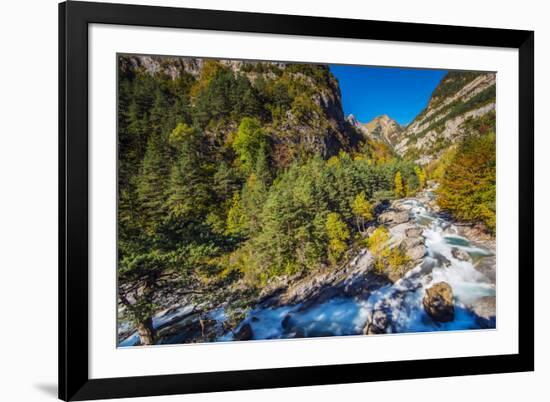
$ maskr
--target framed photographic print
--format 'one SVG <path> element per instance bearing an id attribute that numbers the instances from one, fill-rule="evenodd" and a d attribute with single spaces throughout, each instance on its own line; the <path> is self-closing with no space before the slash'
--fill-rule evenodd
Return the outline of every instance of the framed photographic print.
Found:
<path id="1" fill-rule="evenodd" d="M 59 5 L 60 246 L 59 261 L 59 398 L 77 400 L 525 371 L 534 370 L 533 321 L 533 200 L 534 32 L 526 31 L 96 3 L 70 1 Z"/>

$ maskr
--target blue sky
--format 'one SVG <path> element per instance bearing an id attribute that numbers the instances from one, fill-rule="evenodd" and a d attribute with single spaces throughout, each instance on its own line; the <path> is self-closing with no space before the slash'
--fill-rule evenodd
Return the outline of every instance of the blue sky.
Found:
<path id="1" fill-rule="evenodd" d="M 402 125 L 410 123 L 422 109 L 426 106 L 431 94 L 447 71 L 443 70 L 434 70 L 357 66 L 330 65 L 330 69 L 339 81 L 342 94 L 343 109 L 346 115 L 353 114 L 360 122 L 367 123 L 378 115 L 386 114 Z"/>

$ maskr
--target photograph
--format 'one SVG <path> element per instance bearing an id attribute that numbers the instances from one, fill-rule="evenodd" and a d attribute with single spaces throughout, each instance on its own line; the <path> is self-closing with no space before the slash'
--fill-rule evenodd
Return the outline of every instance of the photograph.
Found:
<path id="1" fill-rule="evenodd" d="M 120 348 L 213 342 L 266 341 L 339 336 L 380 336 L 447 331 L 495 330 L 497 326 L 496 201 L 496 72 L 381 66 L 206 58 L 183 55 L 117 54 L 113 66 L 117 71 L 117 220 L 116 293 L 117 307 L 116 345 Z"/>

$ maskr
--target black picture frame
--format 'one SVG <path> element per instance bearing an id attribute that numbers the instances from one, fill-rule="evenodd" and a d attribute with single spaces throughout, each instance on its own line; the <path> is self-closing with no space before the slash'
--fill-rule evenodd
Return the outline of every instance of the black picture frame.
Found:
<path id="1" fill-rule="evenodd" d="M 59 398 L 66 400 L 81 400 L 282 387 L 512 372 L 534 371 L 534 32 L 517 30 L 358 20 L 145 6 L 71 1 L 59 4 Z M 313 36 L 514 48 L 519 50 L 519 259 L 517 263 L 519 282 L 519 342 L 517 354 L 321 366 L 98 379 L 89 379 L 88 269 L 89 254 L 88 233 L 88 25 L 92 23 L 156 27 L 187 28 L 207 30 Z"/>

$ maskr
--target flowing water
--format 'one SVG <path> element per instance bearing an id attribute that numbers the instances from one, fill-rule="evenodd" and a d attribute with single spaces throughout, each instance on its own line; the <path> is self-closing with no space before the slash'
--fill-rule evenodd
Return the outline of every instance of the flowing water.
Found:
<path id="1" fill-rule="evenodd" d="M 423 263 L 412 269 L 400 280 L 390 285 L 386 285 L 362 296 L 350 297 L 337 296 L 324 302 L 304 309 L 301 305 L 284 306 L 275 308 L 262 308 L 251 311 L 241 325 L 248 323 L 252 327 L 253 339 L 269 339 L 303 337 L 353 335 L 361 334 L 370 316 L 377 310 L 382 310 L 388 317 L 388 333 L 395 333 L 474 329 L 480 328 L 475 315 L 467 308 L 471 303 L 482 296 L 495 296 L 495 284 L 474 268 L 473 263 L 493 255 L 489 250 L 473 245 L 467 238 L 459 236 L 456 229 L 449 220 L 437 215 L 417 199 L 407 199 L 402 204 L 408 208 L 415 221 L 422 227 L 427 253 Z M 447 282 L 453 289 L 455 305 L 455 320 L 445 323 L 434 322 L 425 312 L 422 303 L 426 289 L 441 281 Z M 462 261 L 453 257 L 452 248 L 462 249 L 470 255 L 472 261 Z M 219 340 L 231 340 L 230 333 Z"/>
<path id="2" fill-rule="evenodd" d="M 467 307 L 479 297 L 495 295 L 495 284 L 474 268 L 473 263 L 493 255 L 490 251 L 481 247 L 472 245 L 469 239 L 459 236 L 451 221 L 431 211 L 427 206 L 417 199 L 408 199 L 401 202 L 403 207 L 407 208 L 417 224 L 423 228 L 422 235 L 425 239 L 427 254 L 422 263 L 409 271 L 398 281 L 362 295 L 353 297 L 337 296 L 318 304 L 304 306 L 300 304 L 275 307 L 259 307 L 249 312 L 236 330 L 247 324 L 251 325 L 254 340 L 305 337 L 354 335 L 362 334 L 368 319 L 377 310 L 383 311 L 388 320 L 387 333 L 397 333 L 475 329 L 480 328 L 475 315 Z M 455 316 L 454 321 L 443 323 L 433 321 L 425 312 L 422 303 L 426 289 L 436 283 L 446 281 L 452 287 L 455 304 Z M 175 318 L 180 314 L 189 312 L 178 309 L 156 316 L 153 326 L 157 327 Z M 162 343 L 185 343 L 185 330 L 180 333 L 163 339 Z M 467 252 L 471 257 L 471 261 L 461 261 L 452 255 L 452 248 L 458 248 Z M 133 333 L 118 346 L 132 346 L 138 342 L 137 334 Z M 226 318 L 222 309 L 218 309 L 210 313 L 210 318 L 223 322 Z M 229 332 L 215 339 L 219 341 L 228 341 L 233 339 L 233 333 Z"/>

